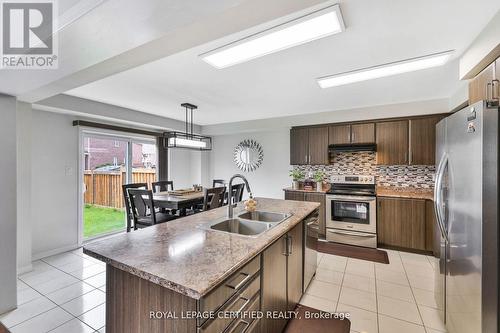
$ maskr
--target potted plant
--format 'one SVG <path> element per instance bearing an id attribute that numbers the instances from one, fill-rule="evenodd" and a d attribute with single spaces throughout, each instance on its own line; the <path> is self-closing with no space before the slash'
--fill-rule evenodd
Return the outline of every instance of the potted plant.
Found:
<path id="1" fill-rule="evenodd" d="M 316 183 L 316 188 L 318 192 L 321 192 L 323 188 L 323 182 L 326 175 L 325 172 L 319 170 L 315 172 L 313 177 Z"/>
<path id="2" fill-rule="evenodd" d="M 292 177 L 293 181 L 293 189 L 299 189 L 299 182 L 303 180 L 305 176 L 303 171 L 295 169 L 294 170 L 290 170 L 290 174 L 288 174 Z"/>

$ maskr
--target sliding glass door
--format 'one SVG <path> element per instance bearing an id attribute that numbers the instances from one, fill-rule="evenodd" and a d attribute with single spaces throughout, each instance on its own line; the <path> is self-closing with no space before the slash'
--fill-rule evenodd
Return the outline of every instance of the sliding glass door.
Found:
<path id="1" fill-rule="evenodd" d="M 82 199 L 82 239 L 89 239 L 122 231 L 126 229 L 126 217 L 122 185 L 130 183 L 146 183 L 151 190 L 151 183 L 157 180 L 157 154 L 156 145 L 153 140 L 141 139 L 123 136 L 117 136 L 100 133 L 82 132 L 81 172 L 83 192 Z"/>

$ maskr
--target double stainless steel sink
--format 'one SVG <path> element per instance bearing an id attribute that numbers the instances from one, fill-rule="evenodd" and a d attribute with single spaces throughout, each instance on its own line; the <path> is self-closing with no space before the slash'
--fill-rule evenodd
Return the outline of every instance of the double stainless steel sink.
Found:
<path id="1" fill-rule="evenodd" d="M 290 217 L 293 214 L 259 211 L 253 212 L 244 212 L 239 214 L 237 218 L 225 218 L 209 224 L 207 229 L 236 234 L 249 237 L 255 237 L 275 227 Z"/>

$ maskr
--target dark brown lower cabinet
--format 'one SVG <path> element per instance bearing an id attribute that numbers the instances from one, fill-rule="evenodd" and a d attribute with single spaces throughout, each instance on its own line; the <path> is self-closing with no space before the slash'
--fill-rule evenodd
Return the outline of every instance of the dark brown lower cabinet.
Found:
<path id="1" fill-rule="evenodd" d="M 289 310 L 293 310 L 302 296 L 303 256 L 303 222 L 301 222 L 286 234 L 279 239 L 263 252 L 262 257 L 261 288 L 262 310 L 265 315 L 269 311 L 275 311 L 284 313 Z M 277 333 L 282 332 L 287 323 L 286 319 L 275 319 L 264 316 L 260 321 L 260 332 L 267 333 Z"/>
<path id="2" fill-rule="evenodd" d="M 302 274 L 303 266 L 303 234 L 304 232 L 303 223 L 301 222 L 288 233 L 289 251 L 287 261 L 287 267 L 288 275 L 287 273 L 288 309 L 289 311 L 293 311 L 302 297 L 303 272 Z"/>
<path id="3" fill-rule="evenodd" d="M 265 314 L 268 311 L 286 311 L 287 307 L 287 258 L 284 254 L 286 249 L 286 234 L 263 252 L 262 259 L 262 278 L 261 282 L 262 298 L 262 310 Z M 266 333 L 270 333 L 281 332 L 287 323 L 286 319 L 274 319 L 263 317 L 260 322 L 261 326 L 261 332 Z"/>
<path id="4" fill-rule="evenodd" d="M 294 191 L 287 191 L 289 190 L 285 191 L 285 200 L 304 201 L 304 192 Z"/>
<path id="5" fill-rule="evenodd" d="M 325 193 L 319 192 L 302 192 L 290 190 L 285 190 L 285 200 L 305 201 L 312 202 L 317 202 L 321 204 L 319 208 L 319 238 L 325 239 L 326 235 L 326 219 L 325 200 L 326 198 Z"/>
<path id="6" fill-rule="evenodd" d="M 426 200 L 420 199 L 393 198 L 387 197 L 379 197 L 377 211 L 377 225 L 378 241 L 380 245 L 392 246 L 402 248 L 426 251 Z"/>

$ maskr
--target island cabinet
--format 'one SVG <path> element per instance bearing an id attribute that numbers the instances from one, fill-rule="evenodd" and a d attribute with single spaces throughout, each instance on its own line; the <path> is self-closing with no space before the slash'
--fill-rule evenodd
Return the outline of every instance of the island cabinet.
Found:
<path id="1" fill-rule="evenodd" d="M 262 301 L 262 312 L 267 313 L 284 314 L 288 311 L 293 311 L 302 296 L 303 270 L 303 222 L 301 222 L 265 250 L 262 255 L 262 289 L 261 293 Z M 264 316 L 260 321 L 260 326 L 258 332 L 267 333 L 277 333 L 282 332 L 286 325 L 288 320 L 285 318 L 271 318 Z"/>
<path id="2" fill-rule="evenodd" d="M 261 261 L 260 254 L 242 268 L 208 294 L 200 299 L 198 303 L 198 307 L 201 312 L 230 313 L 240 311 L 244 313 L 249 313 L 260 310 L 260 302 L 261 280 L 260 275 Z M 252 332 L 247 328 L 257 326 L 253 318 L 241 318 L 241 320 L 233 320 L 233 318 L 226 316 L 217 316 L 213 319 L 197 319 L 198 333 L 214 333 L 231 332 L 232 329 L 246 328 L 246 332 Z"/>
<path id="3" fill-rule="evenodd" d="M 326 213 L 325 204 L 326 206 L 325 200 L 326 198 L 325 193 L 319 192 L 312 192 L 301 191 L 285 190 L 285 200 L 303 201 L 314 202 L 320 203 L 319 212 L 319 238 L 325 239 L 326 235 Z"/>
<path id="4" fill-rule="evenodd" d="M 235 319 L 228 316 L 219 316 L 218 314 L 235 312 L 250 313 L 260 310 L 261 276 L 260 278 L 261 259 L 258 255 L 206 295 L 198 300 L 191 298 L 121 270 L 107 265 L 106 332 L 181 332 L 216 333 L 229 332 L 236 329 L 245 328 L 247 333 L 258 333 L 258 319 L 244 317 Z M 176 316 L 175 320 L 163 317 L 157 321 L 149 315 L 151 311 L 168 311 L 172 316 Z M 185 316 L 193 313 L 214 313 L 213 318 L 201 316 Z"/>
<path id="5" fill-rule="evenodd" d="M 432 252 L 432 244 L 434 229 L 434 209 L 432 200 L 388 197 L 377 197 L 377 227 L 378 241 L 379 245 L 404 249 L 420 251 Z"/>

